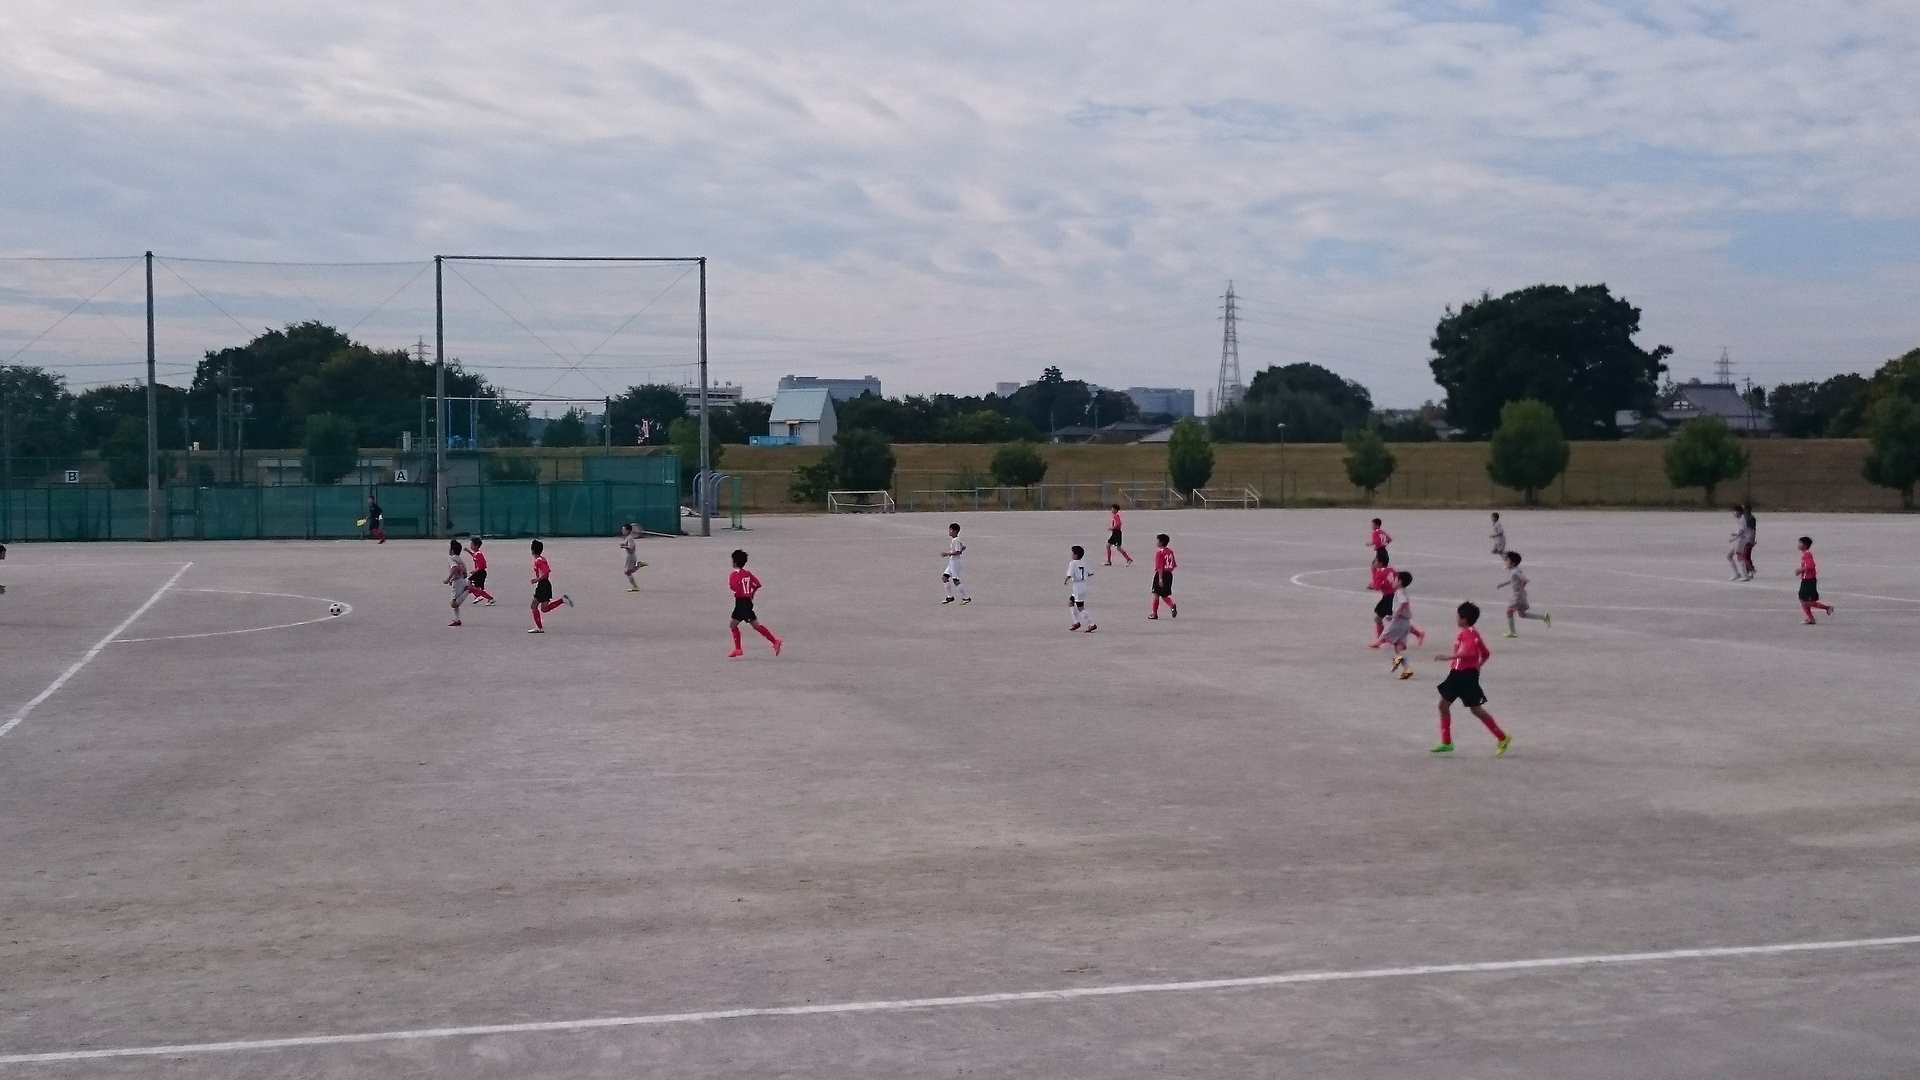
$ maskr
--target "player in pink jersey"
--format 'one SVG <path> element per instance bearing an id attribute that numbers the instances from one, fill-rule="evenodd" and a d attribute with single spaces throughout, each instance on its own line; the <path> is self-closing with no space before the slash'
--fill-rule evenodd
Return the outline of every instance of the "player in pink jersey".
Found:
<path id="1" fill-rule="evenodd" d="M 1392 537 L 1382 528 L 1382 520 L 1375 517 L 1372 521 L 1367 544 L 1375 550 L 1377 561 L 1384 566 L 1388 561 L 1388 546 L 1392 541 Z"/>
<path id="2" fill-rule="evenodd" d="M 468 570 L 462 557 L 463 551 L 460 542 L 456 539 L 450 541 L 449 552 L 449 570 L 442 583 L 451 587 L 452 593 L 450 602 L 453 613 L 453 620 L 447 625 L 456 627 L 462 625 L 461 616 L 461 608 L 470 591 Z"/>
<path id="3" fill-rule="evenodd" d="M 541 540 L 533 540 L 530 545 L 533 558 L 531 583 L 536 587 L 531 605 L 531 613 L 534 625 L 527 633 L 544 634 L 543 615 L 550 613 L 563 604 L 573 606 L 570 596 L 563 594 L 555 600 L 550 578 L 551 568 L 543 553 L 544 546 Z"/>
<path id="4" fill-rule="evenodd" d="M 1122 521 L 1119 503 L 1111 504 L 1110 533 L 1106 546 L 1105 565 L 1111 566 L 1113 553 L 1118 550 L 1127 565 L 1131 565 L 1133 560 L 1123 547 Z"/>
<path id="5" fill-rule="evenodd" d="M 1440 742 L 1431 749 L 1434 754 L 1452 753 L 1450 705 L 1458 699 L 1481 721 L 1496 738 L 1496 756 L 1505 755 L 1513 739 L 1500 728 L 1494 717 L 1483 708 L 1487 699 L 1480 685 L 1480 669 L 1492 654 L 1475 627 L 1481 611 L 1473 602 L 1464 602 L 1457 608 L 1457 623 L 1459 627 L 1452 653 L 1435 656 L 1437 661 L 1450 662 L 1449 676 L 1438 686 L 1440 695 L 1439 710 Z"/>
<path id="6" fill-rule="evenodd" d="M 1173 573 L 1178 563 L 1168 534 L 1156 534 L 1156 549 L 1154 553 L 1154 575 L 1151 589 L 1153 598 L 1150 619 L 1157 620 L 1160 605 L 1163 599 L 1169 609 L 1170 617 L 1177 618 L 1178 610 L 1172 594 Z"/>
<path id="7" fill-rule="evenodd" d="M 770 629 L 758 621 L 754 606 L 755 595 L 763 587 L 761 581 L 746 566 L 748 554 L 745 550 L 737 549 L 731 553 L 732 570 L 729 576 L 729 587 L 735 599 L 729 625 L 733 643 L 729 658 L 737 658 L 743 655 L 742 638 L 739 628 L 740 623 L 747 622 L 770 643 L 773 653 L 778 658 L 784 644 Z"/>
<path id="8" fill-rule="evenodd" d="M 1381 594 L 1373 610 L 1375 636 L 1369 647 L 1379 648 L 1386 621 L 1393 613 L 1397 579 L 1394 569 L 1388 565 L 1384 548 L 1376 551 L 1375 559 L 1370 569 L 1370 583 L 1368 588 Z"/>
<path id="9" fill-rule="evenodd" d="M 469 592 L 480 602 L 492 607 L 495 602 L 494 598 L 485 588 L 487 573 L 487 558 L 482 549 L 483 539 L 477 534 L 470 537 L 468 552 L 472 565 L 472 569 L 468 581 Z"/>
<path id="10" fill-rule="evenodd" d="M 1816 623 L 1813 612 L 1815 608 L 1826 611 L 1830 616 L 1834 613 L 1834 608 L 1820 600 L 1817 584 L 1817 567 L 1811 550 L 1812 540 L 1807 536 L 1798 537 L 1797 545 L 1801 553 L 1800 564 L 1795 574 L 1800 580 L 1798 596 L 1803 612 L 1805 624 L 1812 625 Z"/>

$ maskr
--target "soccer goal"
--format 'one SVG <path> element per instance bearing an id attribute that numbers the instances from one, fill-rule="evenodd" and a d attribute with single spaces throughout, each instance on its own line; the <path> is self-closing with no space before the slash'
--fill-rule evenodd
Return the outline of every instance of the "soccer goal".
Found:
<path id="1" fill-rule="evenodd" d="M 1225 487 L 1221 488 L 1201 488 L 1194 491 L 1194 504 L 1200 508 L 1217 508 L 1230 507 L 1246 509 L 1260 507 L 1261 499 L 1258 491 L 1250 487 Z"/>
<path id="2" fill-rule="evenodd" d="M 827 500 L 829 513 L 893 513 L 896 508 L 895 501 L 887 490 L 871 491 L 829 491 Z"/>

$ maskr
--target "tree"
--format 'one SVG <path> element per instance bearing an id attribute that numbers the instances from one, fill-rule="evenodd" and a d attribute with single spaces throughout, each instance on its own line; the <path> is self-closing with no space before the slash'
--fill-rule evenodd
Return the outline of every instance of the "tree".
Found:
<path id="1" fill-rule="evenodd" d="M 70 403 L 63 378 L 37 366 L 0 366 L 0 453 L 13 458 L 41 458 L 68 454 L 74 447 L 70 419 Z M 15 462 L 16 477 L 23 465 Z"/>
<path id="2" fill-rule="evenodd" d="M 317 413 L 306 417 L 303 444 L 307 457 L 310 481 L 315 484 L 335 484 L 354 470 L 358 455 L 355 426 L 349 418 L 329 413 Z"/>
<path id="3" fill-rule="evenodd" d="M 875 491 L 890 489 L 896 462 L 889 440 L 878 432 L 857 429 L 837 434 L 834 447 L 826 459 L 831 463 L 834 478 L 843 490 Z"/>
<path id="4" fill-rule="evenodd" d="M 1829 433 L 1843 412 L 1851 412 L 1850 406 L 1866 391 L 1868 379 L 1853 372 L 1832 377 L 1824 381 L 1780 384 L 1769 394 L 1768 405 L 1775 431 L 1784 436 L 1796 438 L 1818 437 Z"/>
<path id="5" fill-rule="evenodd" d="M 640 426 L 644 420 L 648 424 L 650 436 L 644 443 L 660 443 L 666 441 L 668 427 L 673 421 L 688 415 L 685 401 L 678 387 L 661 384 L 638 384 L 630 387 L 621 395 L 612 399 L 608 411 L 608 421 L 611 426 L 613 444 L 618 445 L 641 445 Z M 766 427 L 764 415 L 754 433 L 764 434 Z"/>
<path id="6" fill-rule="evenodd" d="M 1048 464 L 1032 441 L 1018 440 L 1003 444 L 992 457 L 989 468 L 993 477 L 998 484 L 1008 487 L 1025 487 L 1040 483 L 1047 473 Z"/>
<path id="7" fill-rule="evenodd" d="M 1669 347 L 1642 350 L 1632 339 L 1639 330 L 1640 311 L 1602 284 L 1574 287 L 1541 284 L 1496 298 L 1486 294 L 1455 312 L 1449 307 L 1430 341 L 1434 356 L 1430 363 L 1435 380 L 1447 391 L 1446 418 L 1471 438 L 1485 437 L 1496 427 L 1501 407 L 1509 401 L 1531 398 L 1545 402 L 1576 437 L 1611 437 L 1617 434 L 1613 419 L 1617 410 L 1651 411 Z"/>
<path id="8" fill-rule="evenodd" d="M 562 448 L 590 445 L 590 437 L 586 422 L 586 414 L 576 407 L 569 407 L 560 417 L 550 420 L 541 432 L 540 443 L 541 447 Z"/>
<path id="9" fill-rule="evenodd" d="M 1193 491 L 1206 485 L 1212 474 L 1215 461 L 1214 452 L 1204 427 L 1189 417 L 1176 423 L 1169 437 L 1168 450 L 1168 474 L 1172 487 L 1190 497 Z"/>
<path id="10" fill-rule="evenodd" d="M 1836 414 L 1827 434 L 1834 437 L 1857 437 L 1868 432 L 1871 414 L 1880 401 L 1890 397 L 1902 397 L 1912 401 L 1920 401 L 1920 347 L 1882 365 L 1867 381 L 1861 392 L 1853 396 Z"/>
<path id="11" fill-rule="evenodd" d="M 769 421 L 771 413 L 771 401 L 742 401 L 731 409 L 741 433 L 740 442 L 744 444 L 753 436 L 764 436 L 769 434 Z"/>
<path id="12" fill-rule="evenodd" d="M 679 461 L 682 491 L 690 491 L 693 478 L 700 470 L 700 428 L 697 418 L 683 417 L 672 422 L 669 427 L 668 439 Z M 708 449 L 710 467 L 716 471 L 720 467 L 724 444 L 710 438 Z"/>
<path id="13" fill-rule="evenodd" d="M 120 419 L 113 434 L 100 447 L 110 485 L 120 488 L 144 488 L 148 473 L 146 454 L 146 425 L 143 417 L 137 418 L 129 416 Z"/>
<path id="14" fill-rule="evenodd" d="M 1499 484 L 1522 492 L 1528 506 L 1536 503 L 1538 490 L 1547 486 L 1565 470 L 1571 452 L 1552 408 L 1537 399 L 1507 402 L 1501 409 L 1500 426 L 1490 441 L 1486 466 L 1489 477 Z"/>
<path id="15" fill-rule="evenodd" d="M 1208 420 L 1212 436 L 1220 441 L 1273 442 L 1280 438 L 1279 424 L 1286 423 L 1285 442 L 1331 442 L 1340 440 L 1346 431 L 1366 425 L 1372 409 L 1371 395 L 1364 386 L 1313 363 L 1296 363 L 1267 368 L 1255 375 L 1242 401 L 1219 410 Z"/>
<path id="16" fill-rule="evenodd" d="M 1366 491 L 1368 500 L 1371 501 L 1378 487 L 1386 483 L 1397 468 L 1397 461 L 1377 431 L 1370 428 L 1349 431 L 1343 441 L 1349 452 L 1343 463 L 1350 482 Z"/>
<path id="17" fill-rule="evenodd" d="M 1702 487 L 1707 505 L 1714 505 L 1715 488 L 1718 484 L 1741 476 L 1748 466 L 1748 455 L 1724 420 L 1714 415 L 1687 421 L 1669 442 L 1664 451 L 1665 473 L 1675 488 Z"/>
<path id="18" fill-rule="evenodd" d="M 1920 478 L 1920 405 L 1904 397 L 1890 396 L 1878 401 L 1868 419 L 1870 451 L 1862 467 L 1862 476 L 1871 483 L 1900 491 L 1903 509 L 1914 509 L 1914 485 Z"/>

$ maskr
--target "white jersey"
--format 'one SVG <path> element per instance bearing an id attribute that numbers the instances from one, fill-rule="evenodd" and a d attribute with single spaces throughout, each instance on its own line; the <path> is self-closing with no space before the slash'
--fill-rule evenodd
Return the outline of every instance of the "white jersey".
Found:
<path id="1" fill-rule="evenodd" d="M 967 546 L 958 536 L 950 537 L 945 554 L 946 563 L 943 573 L 950 577 L 958 578 L 961 574 L 963 556 Z"/>
<path id="2" fill-rule="evenodd" d="M 1495 522 L 1492 527 L 1490 537 L 1494 542 L 1494 553 L 1504 553 L 1507 539 L 1503 523 Z"/>
<path id="3" fill-rule="evenodd" d="M 620 546 L 624 552 L 625 566 L 628 572 L 637 568 L 636 539 L 630 534 L 621 539 Z"/>
<path id="4" fill-rule="evenodd" d="M 1517 567 L 1510 572 L 1510 585 L 1513 599 L 1518 602 L 1523 602 L 1527 600 L 1527 589 L 1529 581 L 1522 570 Z"/>
<path id="5" fill-rule="evenodd" d="M 1084 561 L 1076 559 L 1068 563 L 1066 579 L 1072 599 L 1077 602 L 1084 602 L 1088 591 L 1091 574 Z"/>

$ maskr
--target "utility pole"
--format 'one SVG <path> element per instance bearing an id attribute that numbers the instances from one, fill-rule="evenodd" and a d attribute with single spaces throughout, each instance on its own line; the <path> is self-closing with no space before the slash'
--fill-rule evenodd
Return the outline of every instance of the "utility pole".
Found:
<path id="1" fill-rule="evenodd" d="M 435 256 L 435 315 L 436 337 L 435 356 L 436 414 L 433 426 L 434 444 L 435 521 L 432 535 L 439 538 L 448 526 L 447 487 L 445 469 L 446 440 L 443 429 L 446 412 L 444 321 L 443 298 L 443 257 Z"/>
<path id="2" fill-rule="evenodd" d="M 1228 281 L 1224 299 L 1224 328 L 1221 361 L 1212 409 L 1216 411 L 1238 404 L 1245 395 L 1238 355 L 1236 296 L 1232 281 Z"/>
<path id="3" fill-rule="evenodd" d="M 710 437 L 707 308 L 707 296 L 706 257 L 699 257 L 699 318 L 698 351 L 700 400 L 699 431 L 700 483 L 705 485 L 710 467 L 709 441 Z M 701 537 L 711 536 L 711 511 L 705 491 L 696 491 L 695 495 L 700 507 Z"/>
<path id="4" fill-rule="evenodd" d="M 153 270 L 153 254 L 149 250 L 145 254 L 146 304 L 146 353 L 147 375 L 146 400 L 147 510 L 147 539 L 151 542 L 159 540 L 159 486 L 158 463 L 157 399 L 155 348 L 155 324 Z"/>

